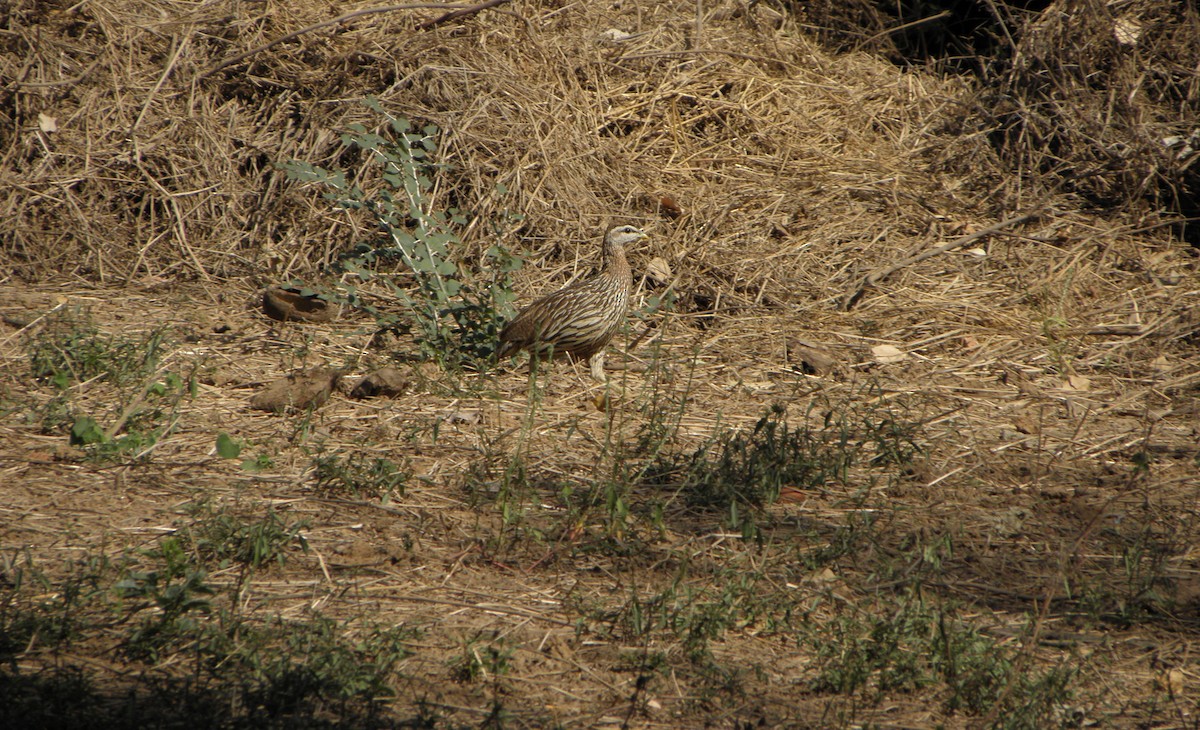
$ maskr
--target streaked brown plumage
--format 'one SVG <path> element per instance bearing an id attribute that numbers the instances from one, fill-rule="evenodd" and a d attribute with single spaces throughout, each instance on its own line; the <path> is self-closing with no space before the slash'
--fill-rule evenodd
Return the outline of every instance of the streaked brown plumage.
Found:
<path id="1" fill-rule="evenodd" d="M 502 358 L 526 349 L 542 352 L 551 349 L 556 356 L 564 355 L 589 361 L 592 378 L 604 383 L 604 350 L 624 320 L 632 283 L 632 274 L 624 253 L 624 246 L 646 235 L 632 225 L 613 227 L 604 237 L 601 270 L 592 277 L 575 281 L 562 289 L 535 301 L 520 311 L 501 333 L 498 355 Z"/>

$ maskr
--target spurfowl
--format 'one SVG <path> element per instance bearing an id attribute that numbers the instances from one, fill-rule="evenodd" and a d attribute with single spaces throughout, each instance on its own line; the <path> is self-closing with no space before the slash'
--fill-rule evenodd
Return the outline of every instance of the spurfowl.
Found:
<path id="1" fill-rule="evenodd" d="M 610 229 L 604 238 L 601 269 L 595 276 L 576 281 L 557 291 L 535 301 L 520 311 L 501 333 L 498 355 L 502 358 L 526 348 L 539 354 L 550 351 L 556 356 L 566 355 L 574 359 L 588 359 L 592 378 L 604 383 L 604 350 L 624 319 L 632 283 L 632 274 L 625 256 L 624 246 L 645 236 L 643 232 L 629 224 Z"/>

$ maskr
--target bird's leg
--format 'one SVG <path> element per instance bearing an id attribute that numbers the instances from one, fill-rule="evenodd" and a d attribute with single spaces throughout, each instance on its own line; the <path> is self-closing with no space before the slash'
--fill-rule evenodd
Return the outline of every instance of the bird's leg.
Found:
<path id="1" fill-rule="evenodd" d="M 603 350 L 590 357 L 590 370 L 592 378 L 598 382 L 603 383 L 608 382 L 604 372 L 604 367 L 605 355 Z"/>

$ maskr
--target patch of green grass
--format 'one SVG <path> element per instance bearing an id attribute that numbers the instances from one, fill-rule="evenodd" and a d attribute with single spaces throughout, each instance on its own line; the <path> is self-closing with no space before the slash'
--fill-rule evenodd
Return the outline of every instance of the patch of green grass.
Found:
<path id="1" fill-rule="evenodd" d="M 362 620 L 336 620 L 317 614 L 288 622 L 279 617 L 251 620 L 239 614 L 241 583 L 214 582 L 190 542 L 177 534 L 161 538 L 152 548 L 124 555 L 118 563 L 95 557 L 79 561 L 68 575 L 54 578 L 17 553 L 4 556 L 0 598 L 0 718 L 39 718 L 60 727 L 84 724 L 109 726 L 127 711 L 141 718 L 159 717 L 173 726 L 181 718 L 224 726 L 249 726 L 290 716 L 302 722 L 356 722 L 374 716 L 395 693 L 399 663 L 412 653 L 408 645 L 417 632 L 405 626 L 381 626 Z M 106 696 L 91 678 L 95 668 L 70 659 L 95 652 L 99 639 L 106 663 L 126 662 L 120 697 Z M 268 562 L 270 558 L 247 553 L 241 559 Z"/>
<path id="2" fill-rule="evenodd" d="M 364 710 L 374 711 L 382 701 L 395 695 L 394 685 L 398 664 L 412 653 L 407 644 L 418 634 L 406 626 L 385 627 L 367 624 L 350 632 L 339 622 L 325 617 L 315 616 L 303 622 L 286 622 L 279 618 L 264 626 L 242 630 L 237 647 L 230 657 L 234 675 L 241 678 L 241 689 L 249 707 L 257 708 L 269 717 L 325 709 L 352 716 Z"/>
<path id="3" fill-rule="evenodd" d="M 366 456 L 357 452 L 338 451 L 333 453 L 319 453 L 312 459 L 314 487 L 318 493 L 328 496 L 349 494 L 356 498 L 369 498 L 378 499 L 386 505 L 394 496 L 404 496 L 406 485 L 413 476 L 407 464 L 398 464 L 390 459 Z"/>
<path id="4" fill-rule="evenodd" d="M 232 438 L 227 432 L 219 432 L 216 441 L 215 449 L 218 456 L 225 459 L 240 459 L 241 468 L 247 472 L 256 473 L 273 468 L 274 464 L 273 460 L 269 454 L 261 452 L 253 456 L 242 456 L 247 444 L 243 440 Z"/>
<path id="5" fill-rule="evenodd" d="M 810 684 L 814 691 L 850 695 L 872 705 L 895 693 L 912 693 L 935 685 L 943 688 L 940 694 L 945 711 L 975 715 L 998 714 L 1000 728 L 1045 728 L 1058 708 L 1070 700 L 1074 670 L 1065 665 L 1043 671 L 1026 669 L 1015 652 L 957 619 L 945 607 L 928 604 L 915 593 L 863 610 L 848 608 L 832 621 L 806 627 L 800 640 L 817 654 L 817 676 Z"/>
<path id="6" fill-rule="evenodd" d="M 860 466 L 884 479 L 896 478 L 919 451 L 920 425 L 883 409 L 857 410 L 852 404 L 827 407 L 818 426 L 806 420 L 798 425 L 789 422 L 784 406 L 776 404 L 749 431 L 724 431 L 690 454 L 661 453 L 644 471 L 643 485 L 656 490 L 673 490 L 684 496 L 689 506 L 727 512 L 729 524 L 751 534 L 755 531 L 749 512 L 777 500 L 784 486 L 802 491 L 820 490 L 831 484 L 848 485 L 851 468 Z"/>
<path id="7" fill-rule="evenodd" d="M 160 328 L 135 339 L 102 333 L 87 310 L 77 309 L 60 311 L 48 317 L 43 325 L 26 342 L 31 374 L 37 380 L 51 383 L 60 390 L 96 378 L 104 378 L 118 386 L 147 377 L 155 371 L 164 353 L 166 331 Z"/>
<path id="8" fill-rule="evenodd" d="M 1176 609 L 1175 582 L 1169 575 L 1170 561 L 1191 549 L 1193 532 L 1190 528 L 1177 534 L 1162 531 L 1157 527 L 1130 520 L 1130 525 L 1105 531 L 1102 536 L 1105 549 L 1112 551 L 1111 557 L 1101 561 L 1104 571 L 1076 577 L 1065 584 L 1070 596 L 1092 620 L 1128 628 L 1146 621 L 1171 616 Z"/>
<path id="9" fill-rule="evenodd" d="M 104 334 L 84 309 L 58 311 L 25 341 L 32 375 L 36 380 L 54 385 L 54 394 L 33 406 L 28 418 L 46 433 L 66 432 L 71 443 L 84 449 L 91 458 L 104 463 L 143 459 L 175 426 L 181 401 L 196 396 L 194 376 L 160 371 L 160 364 L 167 353 L 167 330 L 162 327 L 137 338 Z M 76 404 L 82 394 L 110 399 L 106 408 L 90 404 L 87 412 Z"/>
<path id="10" fill-rule="evenodd" d="M 76 414 L 70 430 L 70 444 L 83 448 L 94 459 L 101 462 L 121 462 L 145 458 L 158 442 L 172 432 L 176 424 L 181 403 L 195 396 L 195 382 L 190 378 L 186 380 L 178 374 L 166 373 L 162 378 L 150 381 L 126 404 L 120 415 L 105 428 L 94 416 L 86 414 Z"/>
<path id="11" fill-rule="evenodd" d="M 97 708 L 103 701 L 95 681 L 82 668 L 70 665 L 49 667 L 24 671 L 0 662 L 0 726 L 11 728 L 63 728 L 104 726 Z"/>
<path id="12" fill-rule="evenodd" d="M 307 553 L 308 545 L 303 533 L 309 526 L 308 520 L 292 520 L 270 508 L 262 517 L 245 517 L 234 514 L 227 508 L 219 507 L 208 501 L 201 501 L 185 508 L 193 521 L 181 528 L 175 537 L 183 548 L 194 554 L 202 563 L 225 567 L 231 564 L 239 564 L 256 569 L 272 563 L 283 566 L 296 548 Z M 170 542 L 171 538 L 165 538 L 160 545 L 161 553 Z"/>
<path id="13" fill-rule="evenodd" d="M 481 633 L 462 642 L 462 652 L 449 660 L 452 677 L 458 682 L 496 681 L 510 672 L 514 648 L 510 646 L 500 637 L 485 638 Z"/>
<path id="14" fill-rule="evenodd" d="M 207 581 L 207 571 L 191 562 L 182 541 L 175 536 L 162 538 L 157 547 L 146 551 L 146 556 L 154 560 L 154 565 L 147 567 L 131 565 L 113 586 L 113 592 L 120 600 L 134 624 L 125 641 L 124 650 L 129 657 L 154 662 L 191 640 L 201 629 L 204 617 L 213 612 L 212 596 L 216 591 Z"/>
<path id="15" fill-rule="evenodd" d="M 727 568 L 701 576 L 691 576 L 689 566 L 683 563 L 672 581 L 657 591 L 643 593 L 631 586 L 629 598 L 617 608 L 595 608 L 584 612 L 607 628 L 607 635 L 622 641 L 658 642 L 665 637 L 677 642 L 691 662 L 703 665 L 711 660 L 710 643 L 722 637 L 726 631 L 754 625 L 760 633 L 774 633 L 790 629 L 793 613 L 791 597 L 779 593 L 765 577 L 758 572 Z"/>
<path id="16" fill-rule="evenodd" d="M 66 575 L 53 579 L 24 551 L 5 553 L 0 560 L 0 660 L 30 649 L 57 649 L 69 645 L 92 628 L 96 612 L 104 607 L 112 566 L 106 558 L 94 556 L 67 564 Z"/>

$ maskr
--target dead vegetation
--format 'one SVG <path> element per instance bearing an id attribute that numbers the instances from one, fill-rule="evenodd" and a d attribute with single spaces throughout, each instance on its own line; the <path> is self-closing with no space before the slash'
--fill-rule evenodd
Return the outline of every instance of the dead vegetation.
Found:
<path id="1" fill-rule="evenodd" d="M 2 260 L 0 554 L 0 724 L 142 717 L 164 726 L 287 724 L 553 726 L 1194 726 L 1196 664 L 1200 279 L 1194 246 L 1198 20 L 1185 3 L 1058 2 L 1013 24 L 1008 58 L 982 77 L 895 66 L 869 49 L 830 51 L 813 41 L 812 20 L 782 3 L 712 2 L 506 3 L 422 29 L 445 9 L 377 12 L 272 42 L 356 8 L 227 0 L 204 3 L 9 2 L 0 41 L 0 256 Z M 522 256 L 514 287 L 523 296 L 555 287 L 593 264 L 605 220 L 635 223 L 653 235 L 629 256 L 643 278 L 609 393 L 570 370 L 449 372 L 416 360 L 413 341 L 379 333 L 380 316 L 400 309 L 379 278 L 356 290 L 372 310 L 343 307 L 334 321 L 278 322 L 261 313 L 262 291 L 294 282 L 329 291 L 350 280 L 336 263 L 379 230 L 365 211 L 341 209 L 280 169 L 292 159 L 343 170 L 367 191 L 385 190 L 367 152 L 340 143 L 350 126 L 390 134 L 368 97 L 394 117 L 437 127 L 430 209 L 463 215 L 451 254 L 470 269 L 497 243 Z M 329 395 L 323 406 L 277 414 L 251 408 L 253 394 L 302 370 L 343 373 L 345 390 L 378 366 L 399 367 L 392 399 Z"/>

